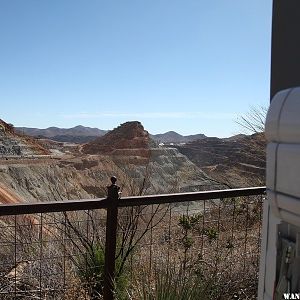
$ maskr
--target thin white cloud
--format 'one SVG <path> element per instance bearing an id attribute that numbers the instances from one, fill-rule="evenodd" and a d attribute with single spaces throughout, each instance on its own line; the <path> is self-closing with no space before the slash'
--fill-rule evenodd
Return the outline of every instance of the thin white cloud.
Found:
<path id="1" fill-rule="evenodd" d="M 126 118 L 130 119 L 134 118 L 139 119 L 159 119 L 163 118 L 178 119 L 198 118 L 209 119 L 217 119 L 215 120 L 224 119 L 232 119 L 241 114 L 239 113 L 224 113 L 216 112 L 212 113 L 200 112 L 155 112 L 145 113 L 141 112 L 133 113 L 109 112 L 93 113 L 85 112 L 80 113 L 68 114 L 64 114 L 61 116 L 65 119 L 84 119 L 107 118 Z"/>

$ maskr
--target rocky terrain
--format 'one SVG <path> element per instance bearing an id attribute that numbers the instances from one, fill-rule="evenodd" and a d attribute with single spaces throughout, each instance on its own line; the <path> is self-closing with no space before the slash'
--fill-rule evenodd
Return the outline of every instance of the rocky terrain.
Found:
<path id="1" fill-rule="evenodd" d="M 110 176 L 114 175 L 118 177 L 118 184 L 122 186 L 123 195 L 130 195 L 164 193 L 212 189 L 215 184 L 209 179 L 207 175 L 176 150 L 168 149 L 157 150 L 146 165 L 144 160 L 125 158 L 116 156 L 112 158 L 105 156 L 74 157 L 67 159 L 40 159 L 23 161 L 11 160 L 0 163 L 1 184 L 6 187 L 8 191 L 15 194 L 26 202 L 89 198 L 102 197 L 106 196 L 106 187 L 109 183 Z"/>
<path id="2" fill-rule="evenodd" d="M 260 134 L 249 136 L 240 135 L 227 139 L 205 138 L 184 144 L 178 144 L 171 148 L 158 146 L 149 133 L 145 130 L 140 122 L 127 122 L 93 141 L 80 145 L 52 141 L 48 139 L 36 139 L 15 133 L 13 127 L 1 120 L 0 127 L 0 192 L 0 202 L 27 201 L 42 201 L 104 197 L 110 176 L 114 175 L 118 177 L 118 182 L 122 189 L 122 195 L 132 195 L 166 193 L 217 189 L 226 187 L 238 187 L 258 185 L 264 184 L 265 164 L 265 143 L 264 136 Z"/>
<path id="3" fill-rule="evenodd" d="M 9 124 L 0 119 L 0 156 L 18 156 L 41 155 L 46 155 L 50 153 L 40 144 L 34 139 L 28 136 L 16 134 L 12 125 Z"/>
<path id="4" fill-rule="evenodd" d="M 186 156 L 200 168 L 217 181 L 225 184 L 230 187 L 241 187 L 259 185 L 265 185 L 265 162 L 266 164 L 265 153 L 266 141 L 263 133 L 262 133 L 249 136 L 241 135 L 226 139 L 212 138 L 207 138 L 188 143 L 184 145 L 177 145 L 176 147 L 182 154 Z"/>
<path id="5" fill-rule="evenodd" d="M 149 149 L 155 146 L 155 144 L 150 137 L 149 133 L 145 130 L 140 122 L 135 121 L 131 122 L 127 122 L 121 125 L 115 129 L 109 132 L 105 135 L 87 144 L 82 146 L 82 152 L 86 154 L 114 154 L 115 151 L 119 151 L 121 156 L 120 150 L 125 150 L 121 153 L 125 156 L 129 149 L 130 154 L 135 148 L 137 153 L 141 156 L 149 156 Z"/>
<path id="6" fill-rule="evenodd" d="M 118 183 L 122 188 L 122 195 L 134 195 L 194 191 L 221 188 L 213 181 L 199 168 L 175 148 L 158 148 L 139 122 L 127 122 L 93 142 L 83 145 L 80 150 L 75 146 L 76 151 L 64 151 L 64 144 L 52 142 L 48 140 L 43 141 L 45 148 L 51 149 L 52 154 L 46 156 L 20 157 L 22 156 L 7 157 L 0 159 L 0 181 L 2 188 L 2 195 L 15 195 L 15 199 L 21 199 L 26 202 L 92 198 L 106 196 L 106 187 L 109 183 L 109 178 L 113 175 L 118 176 Z M 61 153 L 55 155 L 55 149 Z M 5 202 L 2 196 L 0 200 Z"/>

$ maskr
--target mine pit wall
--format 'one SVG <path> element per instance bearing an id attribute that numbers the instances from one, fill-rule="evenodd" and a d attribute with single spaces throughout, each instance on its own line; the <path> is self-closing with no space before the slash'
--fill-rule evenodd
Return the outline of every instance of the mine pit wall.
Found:
<path id="1" fill-rule="evenodd" d="M 0 184 L 0 203 L 3 204 L 13 204 L 20 203 L 22 202 L 19 196 L 17 195 L 12 191 Z"/>
<path id="2" fill-rule="evenodd" d="M 21 160 L 10 164 L 9 161 L 0 162 L 0 184 L 12 191 L 21 199 L 25 202 L 49 201 L 75 199 L 101 198 L 106 196 L 106 187 L 109 183 L 109 178 L 113 175 L 118 176 L 118 184 L 122 186 L 122 196 L 135 195 L 145 178 L 147 187 L 143 192 L 145 194 L 151 194 L 208 190 L 220 188 L 201 170 L 175 149 L 166 149 L 150 149 L 151 156 L 149 160 L 148 157 L 136 155 L 112 155 L 114 156 L 95 155 L 66 159 L 46 160 L 25 160 L 24 165 Z M 118 153 L 125 153 L 138 154 L 135 150 L 127 151 Z M 130 190 L 130 186 L 136 186 L 136 191 Z"/>

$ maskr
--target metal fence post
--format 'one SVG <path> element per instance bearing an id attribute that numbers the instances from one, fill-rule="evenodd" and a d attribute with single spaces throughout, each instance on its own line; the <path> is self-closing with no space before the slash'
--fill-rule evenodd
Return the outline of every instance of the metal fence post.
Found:
<path id="1" fill-rule="evenodd" d="M 115 274 L 115 263 L 116 249 L 117 227 L 118 209 L 117 205 L 117 201 L 119 197 L 119 191 L 120 187 L 116 185 L 117 177 L 111 177 L 112 184 L 107 187 L 108 191 L 108 206 L 107 211 L 106 230 L 105 253 L 104 279 L 104 285 L 103 294 L 104 300 L 110 300 L 114 299 Z"/>

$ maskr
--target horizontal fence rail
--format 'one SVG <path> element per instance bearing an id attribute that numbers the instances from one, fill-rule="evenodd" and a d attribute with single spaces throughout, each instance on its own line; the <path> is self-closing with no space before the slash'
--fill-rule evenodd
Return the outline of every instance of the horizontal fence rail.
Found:
<path id="1" fill-rule="evenodd" d="M 167 194 L 157 195 L 134 196 L 121 198 L 117 200 L 117 207 L 126 207 L 142 205 L 147 205 L 168 203 L 185 202 L 205 200 L 225 198 L 247 196 L 260 195 L 265 193 L 267 187 L 251 187 L 247 188 L 220 190 L 207 191 L 184 193 Z M 75 200 L 57 201 L 30 203 L 4 204 L 0 205 L 0 216 L 17 215 L 37 213 L 83 210 L 107 208 L 111 205 L 107 198 L 98 198 L 96 199 L 87 199 Z"/>
<path id="2" fill-rule="evenodd" d="M 183 202 L 187 202 L 205 200 L 217 199 L 235 197 L 249 196 L 258 195 L 265 193 L 267 187 L 251 187 L 247 188 L 233 189 L 222 190 L 204 191 L 200 192 L 180 193 L 171 194 L 153 195 L 129 197 L 122 198 L 118 200 L 118 207 L 122 207 L 144 205 L 161 204 Z"/>
<path id="3" fill-rule="evenodd" d="M 159 292 L 171 295 L 173 299 L 243 299 L 255 299 L 260 248 L 262 209 L 266 187 L 258 187 L 173 194 L 138 196 L 119 198 L 118 188 L 113 182 L 107 198 L 12 204 L 0 205 L 0 299 L 68 299 L 72 300 L 117 299 L 156 299 L 160 297 Z"/>

